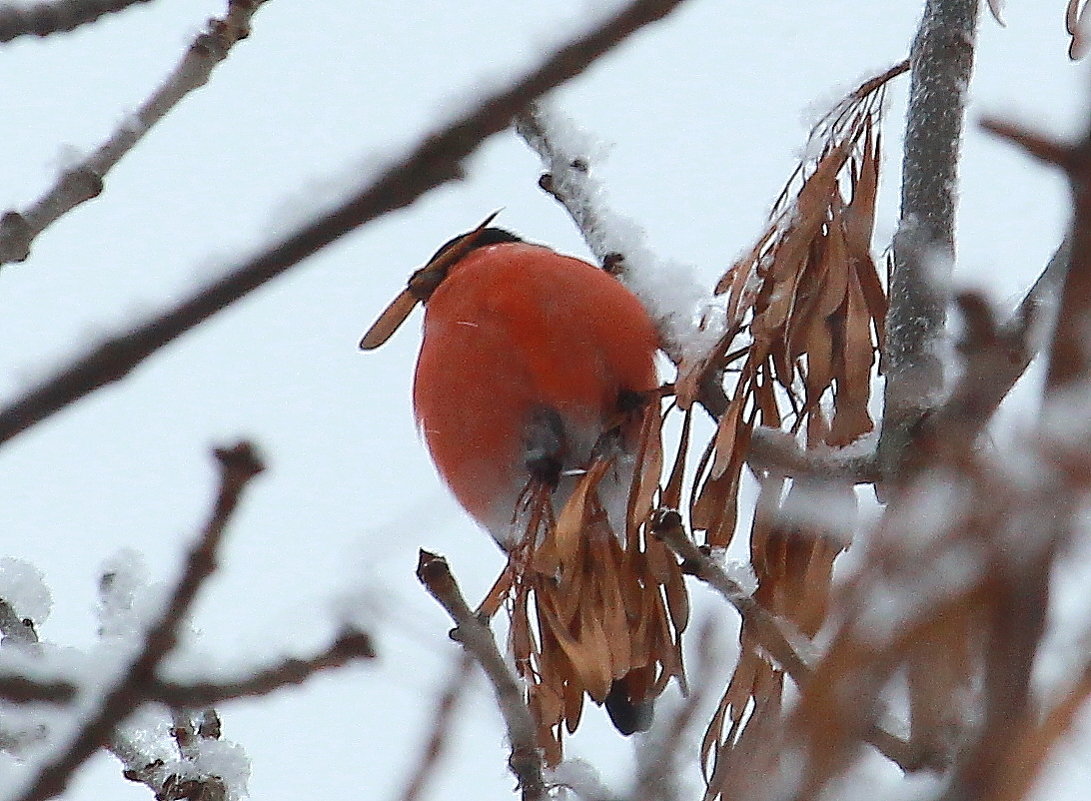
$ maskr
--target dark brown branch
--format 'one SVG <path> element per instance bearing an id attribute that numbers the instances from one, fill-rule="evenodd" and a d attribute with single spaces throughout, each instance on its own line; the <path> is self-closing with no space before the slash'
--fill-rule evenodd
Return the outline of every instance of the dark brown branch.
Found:
<path id="1" fill-rule="evenodd" d="M 150 0 L 62 0 L 58 2 L 40 2 L 32 5 L 6 6 L 0 8 L 0 43 L 5 43 L 25 35 L 44 37 L 57 33 L 70 31 L 95 21 L 106 14 L 115 13 L 134 5 L 150 2 Z"/>
<path id="2" fill-rule="evenodd" d="M 989 119 L 982 124 L 987 130 L 1019 146 L 1033 157 L 1061 168 L 1067 175 L 1073 192 L 1074 208 L 1070 253 L 1059 300 L 1046 377 L 1047 395 L 1051 396 L 1091 376 L 1091 358 L 1087 345 L 1087 324 L 1091 317 L 1091 128 L 1080 143 L 1069 145 L 1012 123 Z"/>
<path id="3" fill-rule="evenodd" d="M 446 610 L 456 625 L 451 634 L 479 664 L 492 685 L 506 725 L 511 748 L 509 767 L 518 779 L 523 801 L 544 801 L 546 794 L 541 757 L 537 744 L 534 720 L 526 704 L 519 684 L 497 647 L 491 630 L 474 613 L 465 600 L 444 558 L 421 549 L 416 575 L 426 589 Z"/>
<path id="4" fill-rule="evenodd" d="M 18 801 L 42 801 L 60 795 L 65 789 L 74 771 L 110 739 L 115 727 L 138 705 L 146 699 L 146 688 L 151 685 L 157 667 L 176 645 L 179 626 L 189 610 L 200 587 L 216 568 L 216 552 L 222 540 L 225 528 L 238 503 L 244 488 L 264 468 L 252 446 L 245 441 L 230 448 L 219 448 L 214 451 L 221 471 L 219 492 L 209 519 L 200 537 L 190 553 L 181 576 L 173 591 L 162 616 L 147 633 L 141 651 L 115 687 L 108 691 L 95 711 L 66 746 L 43 767 L 25 792 L 18 796 Z"/>
<path id="5" fill-rule="evenodd" d="M 985 118 L 979 123 L 982 128 L 1000 138 L 1008 141 L 1024 150 L 1027 154 L 1041 161 L 1068 170 L 1072 158 L 1072 148 L 1051 137 L 1030 130 L 1020 124 L 996 118 Z"/>
<path id="6" fill-rule="evenodd" d="M 998 407 L 1024 373 L 1040 349 L 1040 330 L 1052 326 L 1056 311 L 1058 288 L 1067 270 L 1071 249 L 1066 239 L 1059 248 L 1012 316 L 1004 323 L 999 323 L 985 299 L 976 293 L 964 291 L 956 299 L 964 321 L 964 333 L 958 346 L 963 358 L 963 370 L 943 405 L 924 418 L 915 438 L 924 446 L 918 449 L 918 456 L 934 459 L 936 447 L 949 453 L 970 448 L 985 429 Z"/>
<path id="7" fill-rule="evenodd" d="M 251 17 L 266 0 L 230 0 L 226 15 L 221 19 L 210 20 L 206 31 L 198 35 L 180 62 L 159 88 L 132 115 L 127 117 L 110 138 L 85 159 L 63 171 L 56 184 L 31 206 L 21 211 L 11 210 L 0 216 L 0 265 L 26 259 L 37 236 L 55 221 L 81 204 L 98 196 L 102 191 L 105 176 L 148 132 L 160 120 L 191 92 L 206 84 L 214 68 L 222 62 L 236 43 L 249 35 Z M 124 5 L 120 3 L 89 2 L 87 6 Z"/>
<path id="8" fill-rule="evenodd" d="M 230 682 L 173 682 L 158 680 L 152 683 L 147 693 L 148 700 L 156 700 L 173 707 L 200 707 L 235 698 L 264 695 L 286 686 L 300 684 L 321 671 L 342 666 L 358 659 L 373 659 L 375 653 L 370 637 L 366 634 L 350 630 L 341 634 L 328 649 L 308 659 L 288 659 L 274 666 L 262 669 L 245 678 Z"/>
<path id="9" fill-rule="evenodd" d="M 17 703 L 32 702 L 67 703 L 73 700 L 77 691 L 76 685 L 62 681 L 37 681 L 21 676 L 2 676 L 0 680 L 0 700 Z"/>
<path id="10" fill-rule="evenodd" d="M 635 0 L 593 30 L 557 49 L 536 69 L 499 92 L 484 98 L 464 115 L 419 141 L 406 157 L 384 170 L 379 176 L 336 209 L 316 219 L 233 270 L 217 282 L 193 294 L 173 308 L 141 324 L 129 332 L 96 347 L 0 411 L 0 444 L 84 396 L 124 377 L 145 358 L 232 303 L 281 274 L 325 246 L 371 220 L 409 204 L 428 191 L 459 176 L 461 162 L 487 138 L 505 128 L 516 113 L 540 95 L 571 78 L 642 27 L 668 15 L 682 0 Z"/>
<path id="11" fill-rule="evenodd" d="M 894 242 L 895 261 L 889 289 L 890 303 L 886 327 L 884 414 L 878 453 L 884 477 L 896 476 L 912 439 L 913 426 L 937 400 L 943 385 L 942 363 L 936 345 L 944 333 L 947 284 L 955 257 L 955 214 L 957 191 L 957 168 L 967 91 L 972 71 L 979 0 L 928 0 L 911 52 L 912 71 L 902 173 L 901 216 Z"/>
<path id="12" fill-rule="evenodd" d="M 1068 174 L 1073 190 L 1075 210 L 1072 233 L 1072 252 L 1069 265 L 1061 291 L 1046 377 L 1046 397 L 1055 397 L 1060 393 L 1088 380 L 1091 375 L 1091 355 L 1088 351 L 1088 324 L 1091 319 L 1091 131 L 1087 139 L 1073 150 L 1074 156 Z"/>
<path id="13" fill-rule="evenodd" d="M 428 739 L 403 793 L 400 797 L 401 801 L 418 801 L 434 771 L 449 738 L 459 698 L 467 687 L 474 661 L 468 653 L 463 652 L 454 671 L 445 686 L 436 705 L 436 709 Z"/>
<path id="14" fill-rule="evenodd" d="M 1084 667 L 1065 695 L 1052 706 L 1039 726 L 1014 745 L 1013 755 L 1009 762 L 1005 779 L 1000 782 L 1000 795 L 996 801 L 1018 801 L 1026 796 L 1048 765 L 1047 758 L 1051 751 L 1061 743 L 1062 737 L 1072 729 L 1091 696 L 1091 663 L 1085 663 Z"/>

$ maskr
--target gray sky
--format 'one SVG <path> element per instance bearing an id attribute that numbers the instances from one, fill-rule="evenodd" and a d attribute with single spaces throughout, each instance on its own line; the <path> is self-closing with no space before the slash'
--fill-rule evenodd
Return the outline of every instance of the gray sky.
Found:
<path id="1" fill-rule="evenodd" d="M 481 596 L 502 564 L 501 554 L 446 495 L 415 432 L 409 400 L 419 316 L 375 354 L 357 352 L 358 337 L 436 246 L 503 206 L 498 223 L 565 252 L 587 255 L 564 211 L 537 189 L 538 161 L 513 134 L 495 136 L 467 165 L 467 177 L 345 239 L 153 357 L 121 385 L 100 392 L 6 446 L 0 456 L 4 552 L 41 568 L 56 600 L 44 638 L 83 649 L 95 643 L 95 588 L 101 561 L 121 547 L 143 552 L 153 580 L 169 580 L 206 512 L 215 481 L 208 447 L 245 434 L 260 444 L 270 464 L 232 526 L 221 571 L 201 596 L 185 670 L 252 665 L 322 648 L 347 597 L 366 599 L 383 658 L 262 700 L 223 705 L 225 736 L 242 744 L 253 761 L 253 798 L 392 798 L 417 754 L 436 687 L 451 665 L 450 623 L 412 577 L 418 546 L 446 553 L 470 597 Z M 12 398 L 67 357 L 178 298 L 318 209 L 487 87 L 503 81 L 586 21 L 591 0 L 375 3 L 272 0 L 254 19 L 253 35 L 108 176 L 104 194 L 55 225 L 37 242 L 30 261 L 0 270 L 0 397 Z M 656 253 L 689 264 L 710 285 L 752 241 L 802 149 L 808 123 L 843 92 L 906 55 L 920 4 L 850 0 L 762 3 L 692 0 L 666 22 L 654 26 L 552 97 L 557 105 L 608 146 L 608 159 L 594 166 L 615 210 L 638 221 Z M 987 112 L 1015 117 L 1062 135 L 1078 132 L 1084 115 L 1086 70 L 1067 61 L 1061 2 L 1013 0 L 1004 29 L 983 17 L 962 172 L 958 280 L 986 288 L 998 301 L 1013 302 L 1045 264 L 1066 222 L 1066 191 L 1060 179 L 977 131 L 972 122 Z M 23 207 L 49 185 L 59 165 L 99 143 L 159 83 L 209 16 L 223 12 L 218 0 L 157 0 L 70 35 L 12 43 L 0 49 L 1 208 Z M 501 723 L 481 682 L 432 797 L 506 797 L 510 790 Z M 567 754 L 591 759 L 611 783 L 624 781 L 632 749 L 591 709 Z M 892 86 L 877 249 L 889 240 L 896 218 L 898 148 L 907 78 Z M 148 798 L 146 789 L 122 781 L 115 759 L 101 755 L 82 774 L 70 798 Z M 1045 798 L 1083 798 L 1071 782 Z"/>

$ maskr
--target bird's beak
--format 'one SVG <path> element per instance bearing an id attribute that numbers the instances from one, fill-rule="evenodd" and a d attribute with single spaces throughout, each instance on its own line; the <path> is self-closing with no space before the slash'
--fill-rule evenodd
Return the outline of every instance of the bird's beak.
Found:
<path id="1" fill-rule="evenodd" d="M 411 276 L 406 287 L 386 308 L 361 339 L 359 346 L 361 350 L 373 350 L 385 343 L 404 322 L 418 302 L 425 302 L 446 277 L 450 267 L 472 249 L 478 238 L 499 213 L 499 210 L 489 215 L 482 223 Z"/>

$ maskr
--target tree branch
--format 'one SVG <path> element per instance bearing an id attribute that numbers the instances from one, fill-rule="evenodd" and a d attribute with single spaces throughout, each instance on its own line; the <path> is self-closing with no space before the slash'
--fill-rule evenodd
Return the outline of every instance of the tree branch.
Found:
<path id="1" fill-rule="evenodd" d="M 68 743 L 41 768 L 26 790 L 16 796 L 19 801 L 43 801 L 61 794 L 65 789 L 74 771 L 110 739 L 115 727 L 139 704 L 146 699 L 146 688 L 151 685 L 156 669 L 176 644 L 179 626 L 189 610 L 201 585 L 216 569 L 215 557 L 227 524 L 246 485 L 264 468 L 252 446 L 245 441 L 230 448 L 217 448 L 214 452 L 221 470 L 219 493 L 209 519 L 199 539 L 190 552 L 185 567 L 161 617 L 147 633 L 141 651 L 115 687 L 107 692 L 96 709 Z"/>
<path id="2" fill-rule="evenodd" d="M 34 702 L 44 702 L 61 704 L 71 702 L 76 695 L 77 689 L 74 684 L 63 681 L 36 681 L 23 676 L 11 675 L 0 677 L 0 700 L 17 703 Z"/>
<path id="3" fill-rule="evenodd" d="M 0 43 L 5 43 L 25 35 L 45 37 L 55 33 L 72 31 L 79 27 L 93 22 L 106 14 L 115 13 L 134 5 L 150 2 L 150 0 L 62 0 L 58 2 L 41 2 L 30 5 L 15 6 L 10 5 L 0 8 Z"/>
<path id="4" fill-rule="evenodd" d="M 0 265 L 26 260 L 35 239 L 51 224 L 81 204 L 98 196 L 102 192 L 104 177 L 153 127 L 187 95 L 207 83 L 214 68 L 224 61 L 233 46 L 250 34 L 250 18 L 266 0 L 230 0 L 224 18 L 210 20 L 206 31 L 198 35 L 183 58 L 164 82 L 132 115 L 127 117 L 114 133 L 88 157 L 63 171 L 56 184 L 24 211 L 9 210 L 0 217 Z M 131 4 L 127 3 L 83 2 L 87 7 L 120 6 Z M 0 33 L 2 29 L 4 11 L 0 12 Z"/>
<path id="5" fill-rule="evenodd" d="M 790 625 L 768 611 L 727 574 L 717 562 L 697 546 L 686 533 L 680 515 L 672 510 L 662 510 L 654 520 L 652 530 L 682 561 L 683 572 L 696 577 L 716 590 L 731 604 L 750 627 L 755 637 L 769 654 L 799 686 L 804 686 L 811 676 L 811 669 L 795 644 L 806 642 L 802 634 L 791 630 Z"/>
<path id="6" fill-rule="evenodd" d="M 944 332 L 947 283 L 955 256 L 954 220 L 957 194 L 957 168 L 967 91 L 972 71 L 979 0 L 928 0 L 910 55 L 912 70 L 902 172 L 901 216 L 894 242 L 895 263 L 889 286 L 890 303 L 886 327 L 884 413 L 878 453 L 884 477 L 897 475 L 917 421 L 936 400 L 943 387 L 942 363 L 937 345 Z"/>
<path id="7" fill-rule="evenodd" d="M 442 754 L 450 733 L 458 701 L 469 682 L 474 661 L 470 654 L 464 651 L 459 658 L 457 666 L 444 688 L 437 703 L 435 714 L 427 742 L 399 801 L 418 801 L 424 791 L 426 784 Z"/>
<path id="8" fill-rule="evenodd" d="M 638 296 L 656 323 L 663 350 L 677 367 L 689 355 L 679 342 L 694 336 L 693 317 L 706 290 L 695 285 L 690 288 L 694 309 L 665 308 L 661 280 L 676 281 L 680 276 L 667 274 L 641 243 L 641 238 L 634 239 L 630 232 L 634 226 L 629 220 L 617 216 L 604 202 L 602 189 L 592 175 L 591 153 L 573 147 L 573 134 L 558 123 L 558 114 L 541 103 L 532 103 L 515 118 L 515 131 L 540 158 L 546 171 L 539 177 L 539 187 L 564 207 L 590 250 L 605 269 L 618 275 Z M 701 383 L 697 401 L 717 420 L 728 406 L 719 371 L 711 371 Z M 643 275 L 654 271 L 658 276 Z M 677 296 L 677 286 L 670 295 Z"/>
<path id="9" fill-rule="evenodd" d="M 1091 127 L 1080 142 L 1069 145 L 1015 124 L 996 120 L 986 120 L 983 124 L 986 130 L 1019 146 L 1031 156 L 1062 169 L 1068 178 L 1073 193 L 1074 213 L 1068 261 L 1060 294 L 1046 377 L 1047 397 L 1087 379 L 1091 374 L 1091 356 L 1088 352 L 1086 327 L 1091 315 Z"/>
<path id="10" fill-rule="evenodd" d="M 541 758 L 536 739 L 535 722 L 524 700 L 520 686 L 497 647 L 491 631 L 474 613 L 465 600 L 444 558 L 421 549 L 416 574 L 429 593 L 444 607 L 456 625 L 451 634 L 481 666 L 493 688 L 506 725 L 511 748 L 509 767 L 518 779 L 523 801 L 545 801 L 546 795 Z"/>
<path id="11" fill-rule="evenodd" d="M 768 427 L 756 427 L 752 432 L 746 462 L 756 469 L 771 469 L 778 473 L 794 478 L 812 476 L 828 480 L 864 484 L 874 483 L 879 476 L 875 454 L 845 455 L 835 449 L 809 450 L 802 448 L 794 435 L 788 432 Z"/>
<path id="12" fill-rule="evenodd" d="M 502 90 L 484 98 L 467 113 L 419 141 L 407 156 L 384 170 L 378 177 L 334 210 L 319 217 L 230 272 L 220 280 L 200 290 L 167 311 L 140 324 L 130 332 L 102 343 L 0 411 L 0 443 L 5 442 L 80 398 L 123 377 L 155 351 L 327 245 L 373 219 L 409 204 L 431 189 L 458 177 L 460 165 L 485 139 L 505 128 L 516 113 L 532 100 L 583 71 L 598 58 L 644 26 L 664 17 L 683 0 L 634 0 L 596 28 L 555 50 L 539 67 Z"/>
<path id="13" fill-rule="evenodd" d="M 371 640 L 367 634 L 350 630 L 343 632 L 325 651 L 306 659 L 287 659 L 276 665 L 256 671 L 250 676 L 232 682 L 173 682 L 162 680 L 154 680 L 147 691 L 147 700 L 159 701 L 172 707 L 202 707 L 230 699 L 267 694 L 286 686 L 300 684 L 320 671 L 342 666 L 358 659 L 371 659 L 376 656 Z"/>

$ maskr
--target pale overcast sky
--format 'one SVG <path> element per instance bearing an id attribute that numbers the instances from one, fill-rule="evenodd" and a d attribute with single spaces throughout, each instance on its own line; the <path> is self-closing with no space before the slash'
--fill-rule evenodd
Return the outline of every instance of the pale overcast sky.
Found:
<path id="1" fill-rule="evenodd" d="M 41 636 L 58 645 L 86 648 L 95 641 L 95 586 L 102 561 L 122 547 L 141 551 L 153 579 L 169 581 L 207 510 L 215 481 L 209 446 L 244 435 L 256 440 L 270 462 L 231 528 L 221 570 L 202 595 L 184 663 L 198 667 L 250 665 L 323 647 L 348 599 L 367 606 L 382 659 L 263 699 L 222 705 L 225 736 L 242 744 L 254 763 L 250 786 L 254 799 L 391 799 L 417 756 L 439 684 L 451 666 L 450 622 L 412 577 L 418 546 L 447 554 L 469 597 L 481 596 L 503 563 L 501 554 L 446 495 L 413 428 L 409 389 L 419 334 L 418 315 L 377 353 L 361 354 L 355 344 L 375 316 L 438 245 L 503 206 L 499 224 L 565 252 L 588 255 L 566 213 L 536 187 L 538 160 L 511 132 L 495 136 L 467 165 L 467 177 L 348 237 L 153 357 L 122 384 L 100 392 L 9 444 L 0 455 L 3 552 L 40 567 L 56 601 Z M 30 261 L 0 269 L 0 398 L 11 398 L 81 348 L 173 301 L 305 217 L 487 87 L 496 86 L 589 19 L 592 0 L 515 3 L 492 0 L 379 2 L 271 0 L 255 15 L 252 35 L 109 175 L 103 195 L 56 224 L 36 244 Z M 905 57 L 922 3 L 852 0 L 757 2 L 692 0 L 552 97 L 556 105 L 604 141 L 606 159 L 594 165 L 615 210 L 637 221 L 656 253 L 689 264 L 710 285 L 760 231 L 766 212 L 801 153 L 809 122 L 843 91 Z M 983 17 L 962 172 L 958 278 L 1010 303 L 1030 284 L 1058 242 L 1066 220 L 1066 191 L 1060 179 L 977 131 L 972 121 L 987 113 L 1013 116 L 1066 135 L 1082 129 L 1087 69 L 1067 61 L 1062 2 L 1012 0 L 1005 29 Z M 71 34 L 0 47 L 0 209 L 25 206 L 49 184 L 59 166 L 99 143 L 159 83 L 222 0 L 157 0 Z M 483 681 L 475 684 L 455 746 L 428 798 L 511 798 L 502 726 Z M 590 759 L 619 790 L 631 770 L 631 747 L 593 709 L 567 754 Z M 898 150 L 907 78 L 891 88 L 882 207 L 874 244 L 882 249 L 896 224 Z M 148 799 L 147 789 L 121 780 L 115 759 L 100 754 L 69 793 L 71 799 Z M 1041 799 L 1085 798 L 1070 782 Z M 700 609 L 729 615 L 695 587 Z M 875 789 L 884 771 L 877 769 L 860 787 Z"/>

